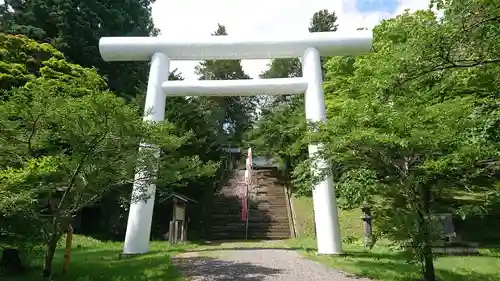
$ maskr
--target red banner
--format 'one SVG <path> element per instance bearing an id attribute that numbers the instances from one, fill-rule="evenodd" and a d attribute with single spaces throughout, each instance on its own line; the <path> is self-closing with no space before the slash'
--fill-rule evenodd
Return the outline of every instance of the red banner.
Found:
<path id="1" fill-rule="evenodd" d="M 242 198 L 242 221 L 246 221 L 247 217 L 247 198 L 248 197 L 244 196 Z"/>
<path id="2" fill-rule="evenodd" d="M 250 147 L 248 150 L 248 155 L 246 161 L 245 181 L 242 192 L 242 197 L 241 195 L 242 201 L 242 220 L 245 221 L 247 220 L 248 208 L 247 203 L 248 205 L 248 198 L 247 200 L 249 186 L 251 186 L 251 182 L 252 172 L 251 174 L 252 166 L 252 152 Z"/>

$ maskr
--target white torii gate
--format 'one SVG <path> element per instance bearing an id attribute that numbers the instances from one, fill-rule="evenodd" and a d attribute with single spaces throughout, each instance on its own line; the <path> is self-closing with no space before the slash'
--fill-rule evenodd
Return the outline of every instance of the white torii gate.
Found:
<path id="1" fill-rule="evenodd" d="M 343 34 L 336 32 L 325 32 L 298 34 L 294 37 L 282 38 L 275 37 L 258 39 L 229 36 L 210 36 L 196 40 L 173 40 L 168 37 L 105 37 L 100 39 L 99 46 L 101 56 L 106 61 L 151 61 L 145 106 L 146 110 L 152 109 L 151 114 L 143 116 L 146 121 L 164 121 L 166 96 L 219 96 L 305 93 L 305 111 L 307 120 L 324 122 L 326 118 L 320 56 L 336 56 L 364 54 L 370 51 L 372 44 L 372 33 L 365 31 L 354 31 Z M 301 56 L 303 77 L 295 78 L 239 80 L 168 81 L 170 60 L 212 60 L 292 58 Z M 328 177 L 313 188 L 313 200 L 318 252 L 320 254 L 343 254 L 334 187 L 332 178 Z M 147 188 L 152 197 L 146 201 L 132 202 L 130 207 L 123 254 L 140 254 L 148 251 L 156 185 L 152 184 Z M 318 145 L 308 145 L 310 158 L 318 151 Z M 316 164 L 320 168 L 327 168 L 327 162 L 318 160 Z M 134 184 L 133 193 L 140 192 L 138 185 Z M 136 175 L 137 180 L 142 175 Z"/>

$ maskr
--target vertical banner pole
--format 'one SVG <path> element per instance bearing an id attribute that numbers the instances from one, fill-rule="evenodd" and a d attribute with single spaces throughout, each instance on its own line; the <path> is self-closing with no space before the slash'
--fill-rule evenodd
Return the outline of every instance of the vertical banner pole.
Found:
<path id="1" fill-rule="evenodd" d="M 249 148 L 248 153 L 246 160 L 245 179 L 244 185 L 244 189 L 242 193 L 242 218 L 245 222 L 245 239 L 248 239 L 249 212 L 249 205 L 248 207 L 249 202 L 248 197 L 249 187 L 251 187 L 251 182 L 252 172 L 251 174 L 252 166 L 252 159 L 251 148 Z"/>
<path id="2" fill-rule="evenodd" d="M 245 220 L 245 238 L 247 241 L 248 237 L 248 195 L 247 197 L 248 193 L 248 187 L 247 190 L 247 194 L 246 194 L 244 199 L 245 201 L 245 210 L 246 208 L 245 213 L 246 211 Z"/>

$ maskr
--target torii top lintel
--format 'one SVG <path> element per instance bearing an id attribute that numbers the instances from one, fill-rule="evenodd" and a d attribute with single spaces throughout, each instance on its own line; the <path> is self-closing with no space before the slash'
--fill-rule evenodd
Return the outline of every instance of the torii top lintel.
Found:
<path id="1" fill-rule="evenodd" d="M 176 39 L 165 36 L 149 37 L 104 37 L 100 39 L 99 46 L 100 54 L 105 61 L 149 61 L 154 53 L 161 52 L 173 60 L 250 59 L 265 59 L 301 57 L 307 48 L 316 48 L 322 56 L 332 56 L 355 55 L 367 53 L 372 49 L 372 31 L 353 31 L 348 33 L 336 32 L 323 32 L 299 34 L 289 37 L 256 38 L 229 36 L 209 36 L 195 40 L 181 39 Z"/>

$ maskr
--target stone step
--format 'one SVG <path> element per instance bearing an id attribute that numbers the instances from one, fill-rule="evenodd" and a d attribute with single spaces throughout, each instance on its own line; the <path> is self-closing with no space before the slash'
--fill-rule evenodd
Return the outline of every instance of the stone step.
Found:
<path id="1" fill-rule="evenodd" d="M 262 226 L 276 225 L 276 226 L 280 225 L 284 225 L 289 226 L 288 221 L 269 222 L 270 221 L 256 221 L 249 223 L 253 226 L 259 227 Z M 213 223 L 217 224 L 218 225 L 232 227 L 243 227 L 245 224 L 245 222 L 241 220 L 232 223 L 228 223 L 223 225 L 220 223 L 214 221 Z"/>
<path id="2" fill-rule="evenodd" d="M 248 197 L 250 201 L 257 202 L 265 201 L 272 202 L 286 202 L 286 198 L 285 195 L 279 196 L 273 196 L 262 194 L 261 195 L 251 196 Z"/>
<path id="3" fill-rule="evenodd" d="M 256 214 L 272 214 L 276 215 L 287 214 L 287 210 L 286 206 L 279 206 L 273 205 L 275 206 L 248 206 L 248 212 Z M 211 215 L 215 215 L 232 214 L 236 215 L 237 214 L 241 214 L 242 210 L 241 206 L 238 206 L 234 207 L 222 207 L 215 209 L 211 210 Z"/>
<path id="4" fill-rule="evenodd" d="M 252 222 L 278 223 L 284 223 L 288 224 L 288 218 L 284 216 L 274 216 L 264 217 L 260 216 L 258 217 L 250 214 L 247 219 Z M 212 216 L 208 221 L 214 224 L 218 224 L 222 225 L 230 223 L 234 223 L 243 222 L 241 215 L 237 215 L 239 216 L 224 217 Z"/>
<path id="5" fill-rule="evenodd" d="M 252 234 L 257 233 L 263 234 L 268 233 L 278 233 L 284 235 L 290 235 L 290 228 L 288 227 L 280 227 L 268 228 L 262 227 L 258 228 L 256 227 L 248 226 L 248 233 Z M 245 233 L 245 227 L 244 225 L 240 227 L 225 228 L 221 227 L 215 227 L 208 229 L 209 233 L 214 234 L 221 233 L 232 234 Z"/>
<path id="6" fill-rule="evenodd" d="M 250 222 L 248 226 L 249 231 L 289 231 L 290 227 L 288 224 L 265 223 Z M 238 231 L 245 230 L 245 222 L 237 222 L 239 223 L 234 223 L 222 225 L 214 225 L 210 226 L 207 230 L 211 232 L 215 232 L 219 231 L 224 232 Z"/>
<path id="7" fill-rule="evenodd" d="M 252 228 L 248 227 L 248 233 L 251 234 L 257 233 L 261 234 L 265 234 L 278 233 L 284 235 L 290 235 L 290 229 L 288 228 L 276 228 L 272 229 L 262 228 Z M 208 233 L 213 234 L 223 234 L 221 233 L 230 234 L 243 234 L 245 233 L 245 229 L 244 227 L 242 228 L 232 228 L 222 229 L 220 228 L 208 229 Z"/>
<path id="8" fill-rule="evenodd" d="M 251 196 L 253 197 L 248 197 L 248 202 L 255 203 L 274 203 L 272 202 L 285 203 L 286 201 L 286 197 L 278 198 L 266 196 L 255 197 Z M 242 200 L 242 198 L 214 198 L 211 200 L 211 204 L 218 204 L 222 205 L 229 204 L 241 204 Z"/>
<path id="9" fill-rule="evenodd" d="M 288 228 L 289 226 L 288 221 L 253 221 L 249 220 L 249 225 L 253 228 L 264 228 L 264 226 L 268 227 L 272 225 L 276 225 L 276 227 L 284 227 Z M 212 229 L 212 227 L 221 228 L 223 228 L 229 225 L 238 225 L 240 224 L 244 226 L 245 223 L 241 220 L 232 220 L 234 221 L 230 221 L 218 222 L 212 221 L 211 225 L 206 227 L 209 229 Z M 258 224 L 263 224 L 261 225 Z"/>
<path id="10" fill-rule="evenodd" d="M 247 218 L 251 221 L 260 222 L 260 221 L 265 222 L 284 222 L 288 223 L 288 219 L 287 214 L 280 214 L 274 215 L 276 214 L 268 215 L 260 215 L 249 213 Z M 236 214 L 228 216 L 228 215 L 224 216 L 223 214 L 216 214 L 218 215 L 214 215 L 209 218 L 207 218 L 209 222 L 217 223 L 220 224 L 230 222 L 238 222 L 243 221 L 241 215 L 242 214 Z"/>
<path id="11" fill-rule="evenodd" d="M 272 207 L 278 209 L 283 208 L 283 210 L 287 210 L 286 208 L 287 206 L 285 202 L 281 202 L 263 203 L 259 203 L 257 204 L 250 202 L 249 207 L 261 208 L 265 208 L 267 209 Z"/>
<path id="12" fill-rule="evenodd" d="M 260 228 L 273 226 L 278 227 L 289 227 L 289 225 L 288 221 L 279 221 L 273 220 L 265 221 L 261 220 L 259 221 L 249 220 L 249 224 L 251 227 Z M 216 227 L 217 228 L 223 228 L 229 226 L 234 227 L 232 226 L 237 227 L 234 225 L 240 225 L 244 226 L 245 222 L 240 219 L 241 220 L 223 221 L 225 222 L 214 221 L 210 221 L 212 222 L 210 226 L 208 228 Z"/>
<path id="13" fill-rule="evenodd" d="M 248 229 L 248 234 L 251 235 L 259 235 L 263 236 L 272 235 L 288 236 L 289 238 L 290 234 L 290 233 L 289 229 L 277 229 L 273 230 L 259 229 Z M 233 236 L 239 235 L 244 237 L 245 231 L 245 229 L 228 229 L 226 230 L 212 230 L 208 232 L 211 236 L 233 235 L 235 235 Z"/>
<path id="14" fill-rule="evenodd" d="M 274 190 L 249 190 L 247 194 L 248 194 L 249 197 L 262 196 L 285 197 L 285 195 L 284 191 Z M 240 195 L 241 197 L 243 191 L 241 190 L 232 190 L 234 191 L 219 193 L 215 193 L 213 198 L 222 198 L 226 197 L 235 198 L 240 198 Z"/>
<path id="15" fill-rule="evenodd" d="M 249 202 L 247 206 L 247 208 L 252 209 L 269 210 L 267 209 L 273 208 L 273 210 L 282 210 L 286 211 L 287 210 L 287 206 L 286 202 L 261 203 L 257 204 L 253 202 Z M 216 212 L 219 210 L 241 210 L 243 205 L 239 204 L 212 204 L 211 207 L 211 211 L 215 211 Z"/>
<path id="16" fill-rule="evenodd" d="M 291 236 L 289 232 L 250 232 L 249 230 L 248 234 L 248 238 L 274 239 L 287 239 Z M 222 239 L 220 238 L 237 239 L 244 239 L 245 237 L 245 232 L 240 232 L 242 233 L 211 233 L 209 234 L 212 239 L 217 239 L 215 238 Z"/>
<path id="17" fill-rule="evenodd" d="M 259 179 L 258 181 L 254 181 L 249 187 L 249 190 L 270 189 L 268 190 L 283 190 L 283 186 L 280 182 L 276 181 L 264 181 Z M 227 185 L 220 187 L 217 191 L 233 190 L 237 188 L 242 188 L 246 185 L 243 179 L 240 181 L 241 180 L 235 181 L 237 180 L 230 181 Z"/>
<path id="18" fill-rule="evenodd" d="M 279 220 L 284 219 L 288 220 L 288 216 L 287 212 L 283 211 L 285 212 L 281 212 L 275 213 L 276 212 L 271 213 L 249 212 L 249 219 L 257 220 L 258 219 L 272 219 Z M 230 218 L 236 218 L 234 217 L 240 218 L 241 216 L 241 212 L 237 213 L 215 213 L 211 215 L 211 218 L 217 220 L 222 220 Z"/>
<path id="19" fill-rule="evenodd" d="M 246 237 L 250 240 L 277 240 L 286 239 L 290 238 L 290 235 L 284 234 L 270 234 L 264 233 L 266 234 L 250 234 Z M 242 234 L 211 234 L 208 236 L 210 240 L 215 240 L 213 241 L 222 240 L 220 241 L 227 240 L 241 240 L 245 239 L 245 235 L 244 233 Z"/>
<path id="20" fill-rule="evenodd" d="M 275 212 L 287 212 L 287 208 L 286 205 L 249 205 L 246 209 L 253 210 L 256 212 L 270 213 Z M 211 213 L 214 214 L 229 213 L 227 214 L 236 213 L 240 213 L 242 209 L 242 206 L 212 206 Z"/>
<path id="21" fill-rule="evenodd" d="M 248 224 L 248 231 L 253 233 L 254 232 L 264 233 L 279 232 L 288 233 L 290 232 L 290 228 L 287 224 L 287 226 L 278 225 L 280 226 L 257 226 Z M 245 226 L 246 225 L 242 224 L 240 225 L 236 225 L 229 227 L 230 226 L 225 226 L 219 225 L 213 226 L 207 229 L 209 233 L 220 232 L 228 233 L 239 232 L 237 233 L 245 232 Z"/>
<path id="22" fill-rule="evenodd" d="M 262 220 L 263 221 L 278 221 L 287 220 L 288 222 L 288 216 L 286 213 L 270 214 L 265 214 L 265 215 L 249 212 L 248 214 L 248 218 L 254 221 Z M 208 219 L 212 222 L 222 221 L 223 222 L 230 221 L 234 221 L 241 220 L 241 213 L 236 214 L 226 215 L 219 213 L 213 215 L 206 219 Z"/>
<path id="23" fill-rule="evenodd" d="M 285 236 L 290 236 L 290 229 L 288 228 L 277 228 L 273 229 L 259 228 L 250 228 L 249 226 L 248 230 L 248 234 L 257 234 L 264 235 L 273 234 L 277 234 Z M 213 236 L 214 235 L 220 235 L 224 234 L 228 235 L 238 235 L 245 234 L 245 229 L 244 227 L 242 228 L 233 228 L 221 229 L 217 228 L 213 229 L 209 229 L 209 233 Z"/>
<path id="24" fill-rule="evenodd" d="M 268 206 L 264 205 L 258 206 L 260 205 L 256 206 L 248 206 L 247 209 L 252 212 L 265 214 L 263 213 L 287 213 L 287 210 L 286 205 L 276 205 Z M 232 206 L 230 207 L 219 207 L 212 209 L 211 214 L 236 214 L 241 213 L 243 207 L 239 206 Z"/>
<path id="25" fill-rule="evenodd" d="M 250 220 L 250 217 L 249 220 L 249 225 L 257 227 L 280 226 L 289 226 L 289 224 L 288 220 Z M 243 220 L 239 219 L 240 220 L 235 220 L 229 221 L 231 220 L 223 221 L 209 221 L 211 222 L 211 226 L 224 227 L 224 226 L 231 227 L 244 227 L 245 223 Z"/>
<path id="26" fill-rule="evenodd" d="M 289 217 L 288 219 L 288 214 L 286 210 L 276 211 L 278 210 L 270 211 L 271 212 L 249 209 L 248 216 L 249 220 L 254 221 L 263 221 L 267 222 L 272 221 L 284 222 L 288 223 Z M 230 213 L 221 211 L 216 212 L 212 212 L 210 219 L 211 222 L 220 222 L 222 223 L 232 221 L 241 221 L 241 209 L 236 212 L 232 212 Z"/>
<path id="27" fill-rule="evenodd" d="M 284 188 L 281 186 L 274 186 L 268 185 L 270 186 L 264 185 L 257 185 L 259 186 L 254 186 L 247 189 L 248 193 L 265 192 L 273 193 L 284 192 Z M 229 187 L 222 189 L 221 189 L 214 193 L 215 194 L 233 193 L 238 192 L 242 192 L 245 190 L 244 186 L 238 185 L 230 187 Z"/>
<path id="28" fill-rule="evenodd" d="M 230 217 L 222 219 L 223 218 L 215 218 L 215 217 L 209 220 L 209 222 L 213 225 L 225 225 L 233 223 L 237 223 L 244 222 L 239 215 L 238 217 L 234 216 L 236 217 Z M 249 215 L 248 220 L 248 221 L 254 223 L 273 223 L 288 224 L 288 219 L 286 218 L 265 218 L 267 219 L 261 218 L 257 218 L 250 216 Z"/>
<path id="29" fill-rule="evenodd" d="M 256 190 L 249 190 L 247 194 L 251 197 L 252 196 L 262 195 L 273 196 L 285 196 L 285 192 L 282 190 L 260 190 L 254 189 Z M 214 192 L 213 198 L 222 197 L 240 197 L 243 193 L 244 190 L 238 189 L 237 190 L 233 190 L 225 192 L 215 193 Z"/>
<path id="30" fill-rule="evenodd" d="M 274 191 L 256 191 L 254 192 L 249 194 L 250 197 L 256 197 L 265 196 L 281 198 L 286 198 L 285 195 L 285 193 L 281 191 L 282 192 Z"/>
<path id="31" fill-rule="evenodd" d="M 259 197 L 256 197 L 248 198 L 248 202 L 251 204 L 282 204 L 286 204 L 286 199 L 285 197 L 281 198 L 275 198 L 267 196 L 263 196 Z M 242 203 L 242 199 L 240 198 L 236 199 L 230 198 L 215 198 L 211 201 L 211 205 L 223 205 L 221 206 L 227 205 L 231 206 L 232 205 L 241 205 Z"/>
<path id="32" fill-rule="evenodd" d="M 284 195 L 284 191 L 282 188 L 278 189 L 272 189 L 262 188 L 258 188 L 260 189 L 255 189 L 250 193 L 255 194 L 260 194 L 277 195 Z"/>
<path id="33" fill-rule="evenodd" d="M 247 209 L 247 215 L 259 218 L 279 217 L 288 218 L 288 214 L 286 210 L 287 209 L 261 210 L 251 208 L 253 209 Z M 213 211 L 210 216 L 212 218 L 222 219 L 241 216 L 243 210 L 239 209 L 237 210 L 233 210 L 230 212 L 226 212 L 222 210 Z"/>
<path id="34" fill-rule="evenodd" d="M 287 203 L 286 205 L 286 201 L 283 200 L 282 202 L 278 201 L 268 202 L 258 202 L 248 201 L 247 206 L 252 207 L 263 207 L 274 206 L 279 207 L 284 206 L 286 210 Z M 216 208 L 230 208 L 228 209 L 235 208 L 241 208 L 242 205 L 241 202 L 228 202 L 224 203 L 218 203 L 216 204 L 212 203 L 211 206 L 211 210 L 213 210 Z"/>
<path id="35" fill-rule="evenodd" d="M 249 201 L 250 204 L 259 205 L 286 205 L 286 201 L 283 197 L 283 199 L 278 199 L 266 197 L 265 198 L 261 198 L 257 200 L 253 200 Z"/>
<path id="36" fill-rule="evenodd" d="M 290 229 L 289 226 L 261 226 L 257 227 L 253 225 L 249 225 L 248 230 L 250 232 L 270 232 L 268 233 L 275 232 L 285 232 L 289 233 Z M 234 232 L 243 232 L 244 234 L 245 228 L 244 224 L 242 226 L 235 227 L 237 226 L 231 227 L 217 226 L 213 226 L 209 229 L 208 229 L 210 233 L 219 232 L 223 233 Z"/>

